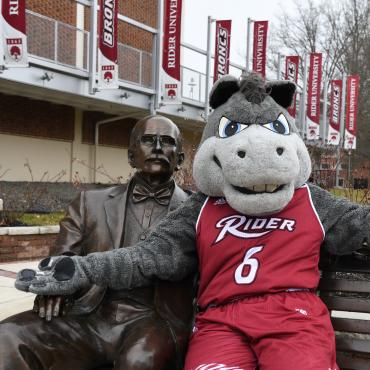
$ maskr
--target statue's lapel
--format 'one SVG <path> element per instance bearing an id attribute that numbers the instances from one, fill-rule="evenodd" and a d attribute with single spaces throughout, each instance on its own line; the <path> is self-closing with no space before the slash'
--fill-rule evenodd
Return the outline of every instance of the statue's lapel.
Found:
<path id="1" fill-rule="evenodd" d="M 125 214 L 127 195 L 128 186 L 122 185 L 122 186 L 115 188 L 109 196 L 109 198 L 104 204 L 104 209 L 105 207 L 107 225 L 110 232 L 111 237 L 114 248 L 119 248 L 121 242 L 125 219 Z"/>
<path id="2" fill-rule="evenodd" d="M 175 182 L 175 186 L 173 194 L 169 205 L 169 209 L 168 211 L 170 212 L 174 210 L 180 206 L 188 197 L 190 195 L 187 195 Z"/>

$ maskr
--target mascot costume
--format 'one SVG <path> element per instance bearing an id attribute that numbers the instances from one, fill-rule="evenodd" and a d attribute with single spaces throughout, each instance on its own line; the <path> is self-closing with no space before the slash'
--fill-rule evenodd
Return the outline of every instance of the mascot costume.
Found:
<path id="1" fill-rule="evenodd" d="M 365 240 L 370 240 L 370 209 L 335 197 L 328 192 L 307 182 L 311 169 L 309 154 L 293 122 L 286 109 L 290 106 L 295 92 L 295 85 L 289 81 L 266 82 L 258 75 L 252 74 L 239 79 L 229 76 L 222 77 L 211 90 L 210 104 L 213 109 L 203 133 L 202 140 L 194 161 L 193 174 L 199 192 L 194 194 L 178 209 L 169 215 L 145 241 L 132 248 L 125 248 L 103 253 L 92 253 L 85 257 L 53 256 L 41 262 L 40 271 L 24 270 L 18 273 L 17 288 L 39 294 L 70 294 L 92 283 L 119 289 L 144 285 L 154 279 L 179 280 L 199 269 L 198 309 L 185 365 L 186 370 L 236 369 L 285 370 L 338 370 L 335 357 L 335 338 L 328 311 L 316 293 L 320 275 L 318 267 L 320 248 L 326 248 L 331 254 L 344 255 L 360 248 Z"/>

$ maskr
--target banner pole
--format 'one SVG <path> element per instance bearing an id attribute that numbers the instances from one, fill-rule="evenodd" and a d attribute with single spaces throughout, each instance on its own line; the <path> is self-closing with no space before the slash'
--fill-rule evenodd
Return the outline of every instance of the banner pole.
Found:
<path id="1" fill-rule="evenodd" d="M 343 72 L 342 77 L 342 97 L 341 106 L 340 127 L 339 134 L 340 138 L 339 143 L 337 151 L 337 160 L 336 169 L 335 184 L 337 188 L 339 185 L 339 169 L 341 162 L 341 157 L 340 159 L 341 151 L 341 146 L 343 145 L 344 141 L 345 118 L 346 94 L 346 74 L 347 73 Z"/>
<path id="2" fill-rule="evenodd" d="M 161 90 L 161 80 L 162 58 L 163 36 L 163 24 L 164 0 L 159 0 L 157 6 L 157 22 L 158 26 L 157 33 L 155 37 L 155 53 L 156 57 L 154 63 L 155 63 L 154 86 L 155 84 L 155 100 L 153 110 L 150 114 L 155 114 L 156 110 L 160 108 Z"/>
<path id="3" fill-rule="evenodd" d="M 300 125 L 302 134 L 302 138 L 305 139 L 306 137 L 306 110 L 307 90 L 307 84 L 308 64 L 308 57 L 307 52 L 304 57 L 304 63 L 303 80 L 303 84 L 301 96 L 300 107 Z"/>
<path id="4" fill-rule="evenodd" d="M 322 120 L 322 126 L 321 133 L 322 141 L 323 145 L 325 145 L 327 141 L 327 100 L 328 84 L 327 75 L 325 75 L 325 77 L 323 80 L 324 85 L 323 92 L 323 111 L 322 115 L 323 119 Z"/>
<path id="5" fill-rule="evenodd" d="M 247 23 L 247 37 L 246 54 L 246 73 L 250 72 L 249 66 L 250 56 L 250 35 L 251 23 L 253 23 L 253 20 L 250 18 L 248 18 Z"/>
<path id="6" fill-rule="evenodd" d="M 96 72 L 97 66 L 96 62 L 97 52 L 97 15 L 98 17 L 97 10 L 97 0 L 91 0 L 90 11 L 90 28 L 89 51 L 89 94 L 93 94 L 97 91 L 96 86 Z"/>
<path id="7" fill-rule="evenodd" d="M 214 21 L 211 16 L 208 16 L 207 37 L 207 49 L 206 70 L 206 79 L 205 100 L 205 108 L 204 115 L 205 121 L 207 121 L 209 112 L 209 104 L 210 82 L 210 75 L 211 67 L 210 69 L 211 59 L 211 44 L 212 22 Z"/>
<path id="8" fill-rule="evenodd" d="M 277 80 L 280 80 L 281 78 L 281 63 L 282 55 L 279 51 L 278 55 L 278 59 L 277 72 Z"/>

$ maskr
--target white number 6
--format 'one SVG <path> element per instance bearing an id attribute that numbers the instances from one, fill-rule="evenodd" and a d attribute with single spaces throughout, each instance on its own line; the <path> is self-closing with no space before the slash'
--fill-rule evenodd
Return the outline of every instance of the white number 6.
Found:
<path id="1" fill-rule="evenodd" d="M 236 283 L 239 284 L 251 284 L 254 280 L 256 276 L 259 267 L 259 263 L 258 259 L 254 258 L 251 258 L 253 255 L 259 252 L 263 249 L 264 246 L 255 246 L 257 247 L 253 247 L 246 252 L 243 262 L 239 265 L 235 271 L 234 275 Z M 243 270 L 245 266 L 250 266 L 250 270 L 248 274 L 249 275 L 243 276 Z"/>

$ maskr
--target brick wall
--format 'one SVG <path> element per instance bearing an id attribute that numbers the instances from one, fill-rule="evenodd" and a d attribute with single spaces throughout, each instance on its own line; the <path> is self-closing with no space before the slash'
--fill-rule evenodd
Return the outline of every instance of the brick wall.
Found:
<path id="1" fill-rule="evenodd" d="M 27 9 L 46 16 L 60 21 L 72 25 L 76 25 L 76 10 L 77 8 L 75 0 L 27 0 L 26 5 Z"/>
<path id="2" fill-rule="evenodd" d="M 40 259 L 50 255 L 50 248 L 55 242 L 58 234 L 38 234 L 34 235 L 0 235 L 0 263 L 34 259 Z"/>
<path id="3" fill-rule="evenodd" d="M 74 137 L 74 108 L 68 106 L 50 103 L 46 101 L 36 100 L 23 97 L 4 94 L 0 94 L 0 109 L 1 113 L 0 122 L 0 133 L 12 134 L 61 140 L 72 141 Z"/>

